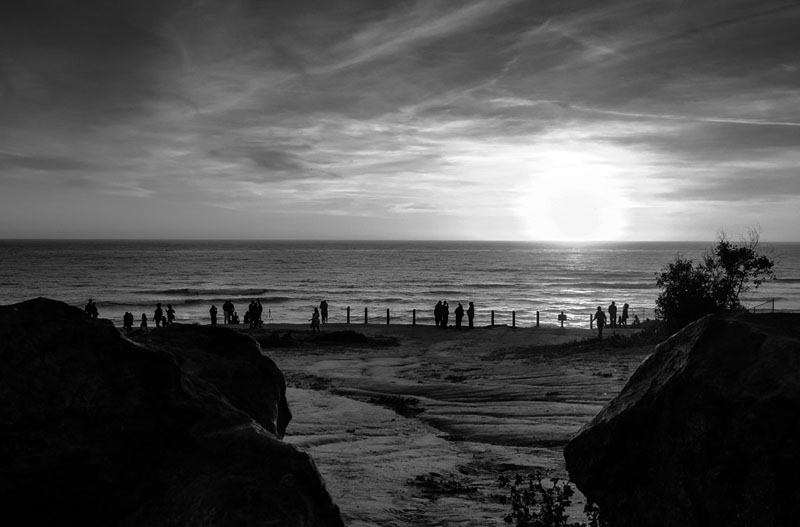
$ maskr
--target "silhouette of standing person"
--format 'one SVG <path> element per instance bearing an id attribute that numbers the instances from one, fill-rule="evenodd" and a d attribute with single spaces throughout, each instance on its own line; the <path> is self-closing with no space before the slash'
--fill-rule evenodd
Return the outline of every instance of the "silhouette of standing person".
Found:
<path id="1" fill-rule="evenodd" d="M 628 304 L 624 304 L 622 307 L 622 314 L 619 318 L 619 325 L 623 327 L 623 328 L 627 328 L 628 326 Z"/>
<path id="2" fill-rule="evenodd" d="M 320 331 L 320 316 L 319 309 L 315 307 L 312 315 L 310 328 L 311 327 L 312 331 Z"/>
<path id="3" fill-rule="evenodd" d="M 160 327 L 162 321 L 163 315 L 163 311 L 160 303 L 157 303 L 156 308 L 154 314 L 154 320 L 156 328 Z"/>
<path id="4" fill-rule="evenodd" d="M 611 328 L 616 328 L 617 324 L 617 306 L 613 300 L 608 308 L 609 323 Z"/>
<path id="5" fill-rule="evenodd" d="M 462 321 L 464 315 L 464 311 L 463 307 L 461 303 L 459 303 L 454 312 L 455 313 L 456 329 L 461 329 Z"/>
<path id="6" fill-rule="evenodd" d="M 602 339 L 603 329 L 605 325 L 606 320 L 606 316 L 603 311 L 601 306 L 598 306 L 593 318 L 596 321 L 598 330 L 598 336 L 601 341 Z"/>
<path id="7" fill-rule="evenodd" d="M 443 328 L 447 328 L 448 324 L 449 314 L 449 305 L 447 301 L 443 301 L 442 306 L 442 312 L 441 327 Z"/>
<path id="8" fill-rule="evenodd" d="M 473 302 L 469 302 L 469 306 L 467 310 L 468 324 L 468 328 L 473 328 L 473 324 L 475 311 L 474 304 Z"/>
<path id="9" fill-rule="evenodd" d="M 257 312 L 258 306 L 255 299 L 251 301 L 248 307 L 248 310 L 246 314 L 247 322 L 249 321 L 249 326 L 251 329 L 257 327 Z"/>
<path id="10" fill-rule="evenodd" d="M 442 315 L 443 306 L 441 301 L 438 301 L 434 309 L 434 316 L 435 324 L 438 328 L 441 325 Z"/>
<path id="11" fill-rule="evenodd" d="M 93 311 L 93 300 L 90 298 L 87 303 L 84 309 L 85 315 L 89 318 L 94 318 L 92 313 Z"/>
<path id="12" fill-rule="evenodd" d="M 142 313 L 141 317 L 141 321 L 140 328 L 143 329 L 147 329 L 148 326 L 146 313 Z"/>
<path id="13" fill-rule="evenodd" d="M 230 300 L 226 300 L 223 304 L 222 308 L 223 312 L 224 324 L 230 324 L 232 321 L 232 315 L 234 311 L 234 306 Z"/>
<path id="14" fill-rule="evenodd" d="M 212 327 L 217 325 L 217 313 L 218 311 L 216 306 L 212 304 L 212 305 L 209 311 L 210 315 L 211 323 Z"/>
<path id="15" fill-rule="evenodd" d="M 321 320 L 322 323 L 325 324 L 328 322 L 328 304 L 326 300 L 322 300 L 320 304 Z"/>
<path id="16" fill-rule="evenodd" d="M 175 311 L 172 307 L 171 304 L 168 304 L 166 312 L 166 317 L 167 325 L 171 325 L 174 321 L 175 317 Z"/>

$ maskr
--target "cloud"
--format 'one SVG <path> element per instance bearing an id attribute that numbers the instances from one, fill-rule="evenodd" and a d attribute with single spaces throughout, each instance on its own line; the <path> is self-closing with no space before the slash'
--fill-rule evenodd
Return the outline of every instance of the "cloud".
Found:
<path id="1" fill-rule="evenodd" d="M 301 2 L 240 0 L 86 1 L 75 5 L 42 0 L 10 1 L 0 22 L 0 175 L 15 188 L 6 199 L 76 187 L 96 198 L 170 204 L 173 210 L 190 210 L 196 204 L 263 217 L 276 213 L 299 224 L 304 213 L 374 218 L 373 227 L 395 233 L 418 218 L 458 218 L 464 209 L 495 219 L 485 224 L 512 224 L 525 185 L 584 171 L 603 173 L 633 210 L 690 207 L 709 202 L 735 204 L 798 200 L 794 151 L 800 142 L 798 3 L 741 0 L 649 3 L 626 1 L 565 3 L 558 0 L 472 0 L 465 2 L 334 0 L 315 3 L 313 10 Z M 640 230 L 648 233 L 673 228 L 666 224 Z"/>

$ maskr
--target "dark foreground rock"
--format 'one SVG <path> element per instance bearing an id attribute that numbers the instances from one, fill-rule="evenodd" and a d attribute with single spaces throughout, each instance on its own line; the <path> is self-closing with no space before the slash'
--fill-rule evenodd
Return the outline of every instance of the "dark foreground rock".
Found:
<path id="1" fill-rule="evenodd" d="M 599 504 L 605 518 L 616 527 L 700 526 L 709 527 L 797 526 L 800 519 L 800 327 L 799 315 L 708 316 L 663 342 L 633 375 L 619 396 L 607 405 L 565 448 L 566 465 L 572 479 L 587 497 Z"/>
<path id="2" fill-rule="evenodd" d="M 0 308 L 0 503 L 4 503 L 0 516 L 3 525 L 216 526 L 282 525 L 289 526 L 342 526 L 341 518 L 309 456 L 279 440 L 290 420 L 282 372 L 260 352 L 254 340 L 223 328 L 177 327 L 132 335 L 137 342 L 124 338 L 109 321 L 88 321 L 80 310 L 59 302 L 40 299 Z"/>

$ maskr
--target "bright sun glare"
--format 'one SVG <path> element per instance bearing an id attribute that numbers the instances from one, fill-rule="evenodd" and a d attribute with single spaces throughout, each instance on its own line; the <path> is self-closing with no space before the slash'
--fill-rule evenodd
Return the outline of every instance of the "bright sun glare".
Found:
<path id="1" fill-rule="evenodd" d="M 524 198 L 522 215 L 525 221 L 528 238 L 536 240 L 586 241 L 618 240 L 624 237 L 627 226 L 625 201 L 617 185 L 619 176 L 606 165 L 590 163 L 578 156 L 572 155 L 562 156 L 548 167 L 547 172 L 533 178 Z"/>

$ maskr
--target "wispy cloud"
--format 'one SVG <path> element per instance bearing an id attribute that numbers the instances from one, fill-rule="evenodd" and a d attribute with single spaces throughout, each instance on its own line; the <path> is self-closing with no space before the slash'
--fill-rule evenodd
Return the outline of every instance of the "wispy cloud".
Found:
<path id="1" fill-rule="evenodd" d="M 799 3 L 734 1 L 644 3 L 625 0 L 565 4 L 561 1 L 485 0 L 454 2 L 352 0 L 317 4 L 312 11 L 298 3 L 222 0 L 107 3 L 97 0 L 71 5 L 34 0 L 12 0 L 0 25 L 0 220 L 19 225 L 24 210 L 12 205 L 23 200 L 59 210 L 50 223 L 68 230 L 70 210 L 77 218 L 91 199 L 125 218 L 118 226 L 144 235 L 155 224 L 158 235 L 177 237 L 208 229 L 211 237 L 253 227 L 250 236 L 343 236 L 457 236 L 465 216 L 483 217 L 481 236 L 530 237 L 530 204 L 545 195 L 561 196 L 559 189 L 597 185 L 597 194 L 625 211 L 626 237 L 713 237 L 693 230 L 700 218 L 715 230 L 733 218 L 758 218 L 767 237 L 793 237 L 785 219 L 800 206 L 795 149 L 800 142 Z M 758 215 L 769 202 L 776 220 Z M 47 220 L 37 217 L 37 233 L 47 230 Z M 441 233 L 425 229 L 437 217 Z"/>

